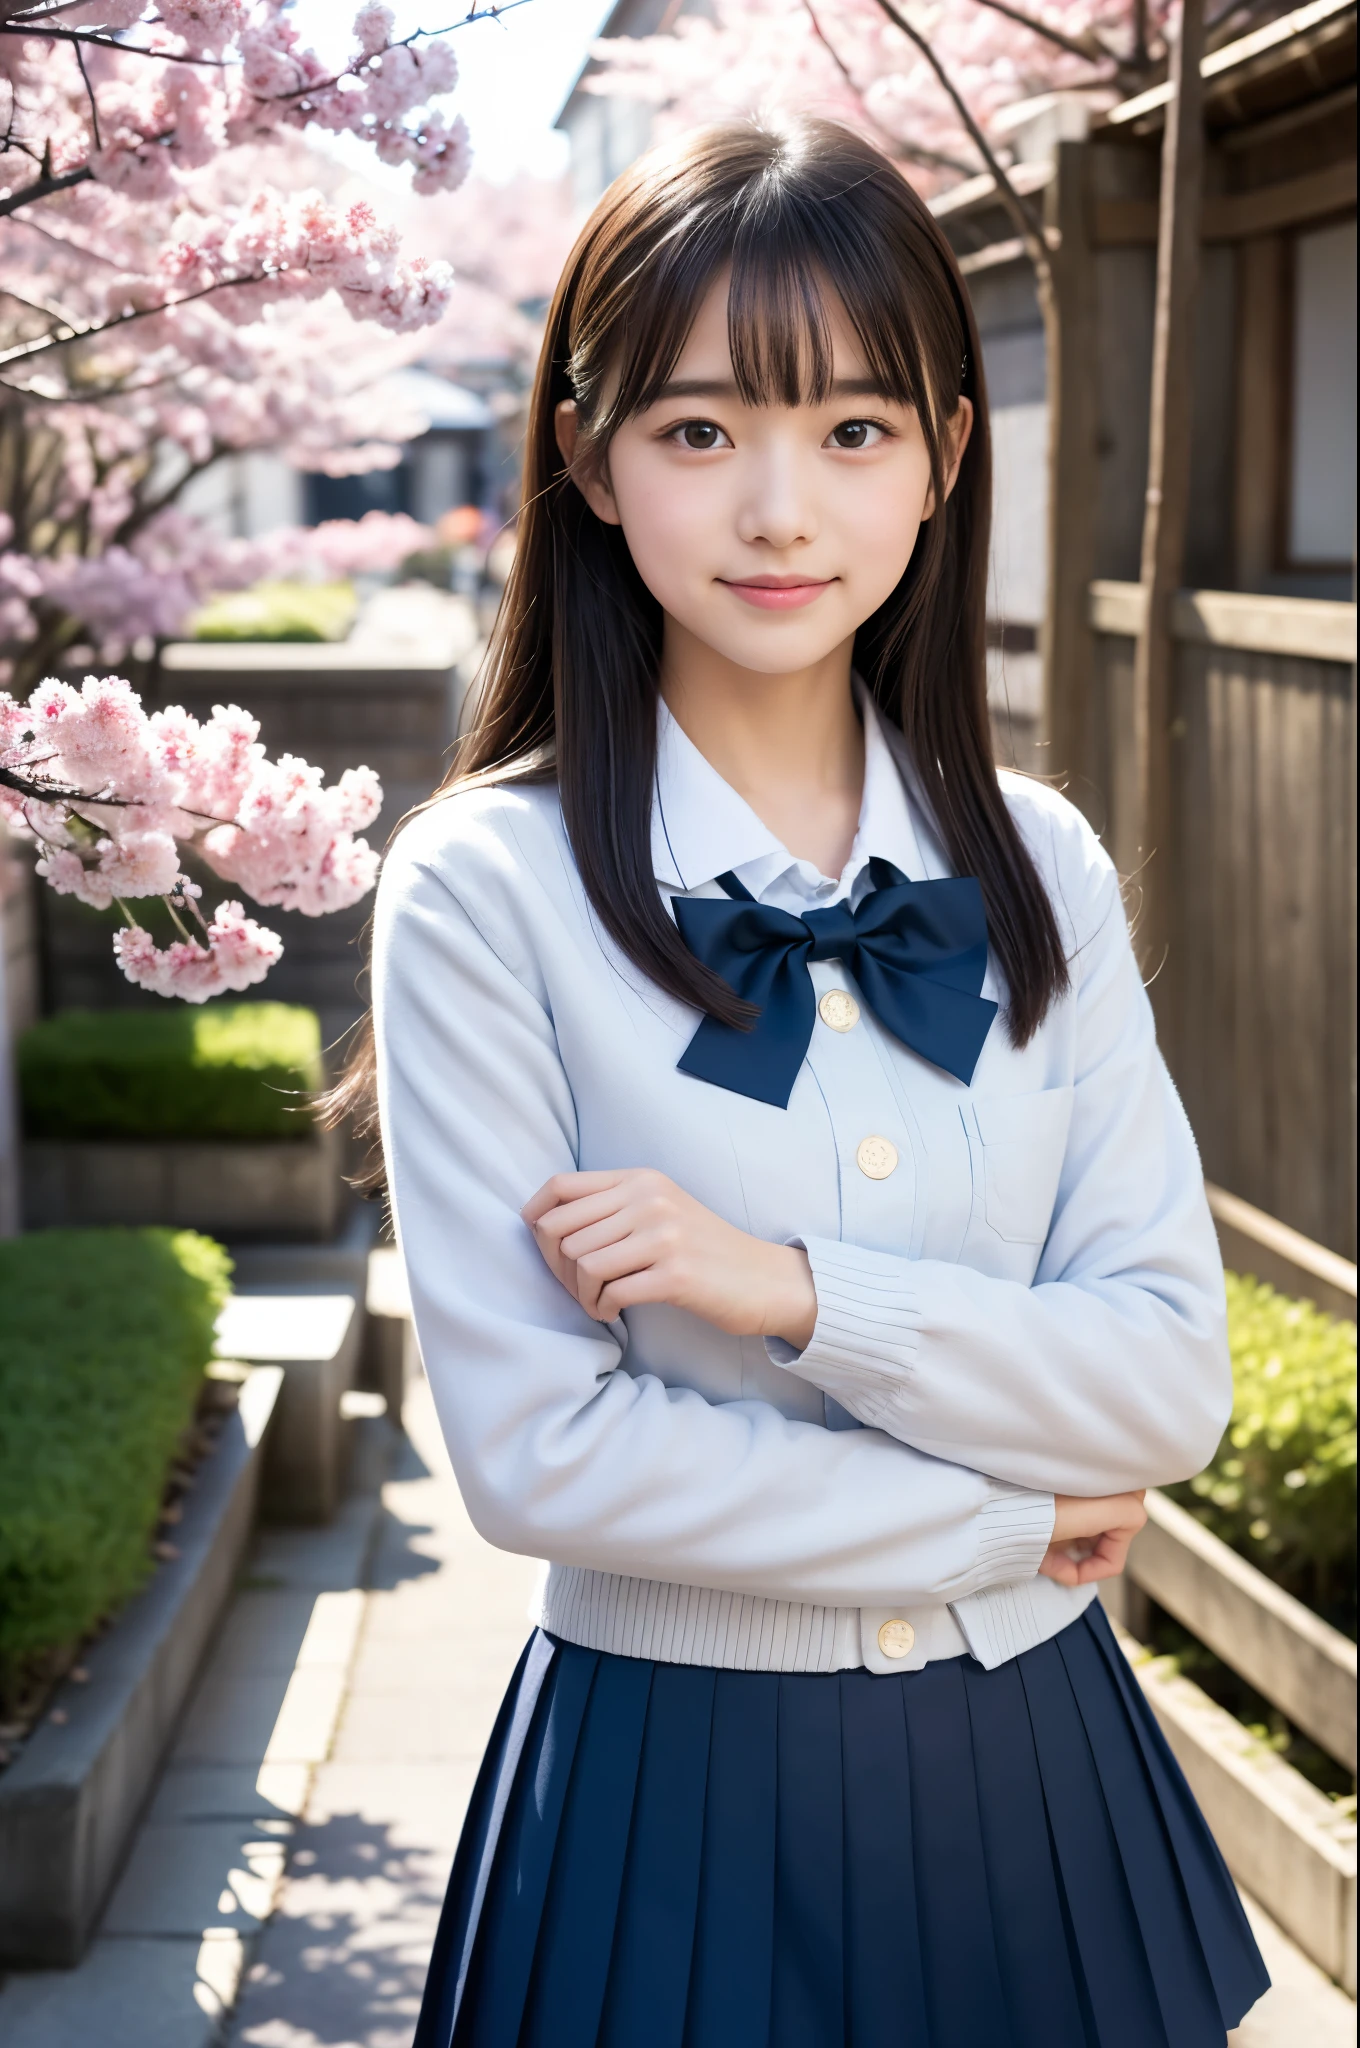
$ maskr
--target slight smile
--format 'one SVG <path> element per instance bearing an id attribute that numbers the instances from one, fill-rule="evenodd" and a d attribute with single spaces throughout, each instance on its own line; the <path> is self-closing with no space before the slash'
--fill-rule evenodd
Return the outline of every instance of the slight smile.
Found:
<path id="1" fill-rule="evenodd" d="M 810 580 L 800 577 L 759 576 L 747 579 L 716 579 L 748 603 L 762 609 L 785 610 L 803 607 L 815 601 L 835 579 Z"/>

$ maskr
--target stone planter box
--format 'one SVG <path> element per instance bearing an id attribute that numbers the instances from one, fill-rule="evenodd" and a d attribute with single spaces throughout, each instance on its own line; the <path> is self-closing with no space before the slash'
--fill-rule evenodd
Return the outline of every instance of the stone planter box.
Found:
<path id="1" fill-rule="evenodd" d="M 218 1351 L 223 1357 L 279 1368 L 282 1379 L 263 1477 L 261 1509 L 270 1520 L 312 1523 L 329 1521 L 339 1504 L 345 1480 L 351 1432 L 344 1412 L 345 1398 L 356 1385 L 364 1322 L 363 1302 L 348 1291 L 281 1293 L 238 1292 L 231 1297 L 218 1322 Z"/>
<path id="2" fill-rule="evenodd" d="M 33 1140 L 22 1148 L 25 1227 L 160 1224 L 194 1228 L 222 1238 L 329 1239 L 338 1228 L 344 1197 L 340 1141 L 336 1133 L 318 1130 L 305 1138 L 261 1141 L 121 1140 Z"/>
<path id="3" fill-rule="evenodd" d="M 239 1407 L 226 1418 L 218 1443 L 200 1467 L 175 1535 L 179 1556 L 163 1565 L 84 1658 L 87 1683 L 64 1682 L 52 1703 L 65 1723 L 46 1717 L 30 1736 L 18 1761 L 0 1778 L 0 1966 L 69 1968 L 79 1961 L 112 1886 L 239 1568 L 254 1518 L 266 1433 L 283 1375 L 268 1369 L 251 1372 L 242 1386 Z"/>

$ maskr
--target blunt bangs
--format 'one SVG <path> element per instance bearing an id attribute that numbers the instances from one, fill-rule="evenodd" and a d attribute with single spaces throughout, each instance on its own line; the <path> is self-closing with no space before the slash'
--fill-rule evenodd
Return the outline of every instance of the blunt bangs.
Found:
<path id="1" fill-rule="evenodd" d="M 610 278 L 597 274 L 587 255 L 571 327 L 567 376 L 590 444 L 598 451 L 623 422 L 658 401 L 686 344 L 695 316 L 716 279 L 730 271 L 727 335 L 738 394 L 748 406 L 794 406 L 825 403 L 835 378 L 828 307 L 838 305 L 857 339 L 867 372 L 884 398 L 916 409 L 935 461 L 942 427 L 966 386 L 966 326 L 961 306 L 940 302 L 939 277 L 923 273 L 918 200 L 883 159 L 847 171 L 805 145 L 805 137 L 752 127 L 745 150 L 729 128 L 721 155 L 705 149 L 705 131 L 678 150 L 644 160 L 644 177 L 619 181 L 627 222 L 608 244 Z"/>

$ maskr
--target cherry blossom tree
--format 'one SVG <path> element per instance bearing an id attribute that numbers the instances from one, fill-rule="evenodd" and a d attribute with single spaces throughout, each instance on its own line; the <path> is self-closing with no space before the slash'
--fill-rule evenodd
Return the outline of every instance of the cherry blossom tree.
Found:
<path id="1" fill-rule="evenodd" d="M 994 135 L 995 118 L 1009 106 L 1043 92 L 1070 91 L 1113 99 L 1138 89 L 1166 60 L 1165 34 L 1171 0 L 1052 0 L 1014 6 L 1007 0 L 956 0 L 928 6 L 900 0 L 712 0 L 711 15 L 681 15 L 665 35 L 598 40 L 591 51 L 600 69 L 584 80 L 585 90 L 652 102 L 662 132 L 731 114 L 788 107 L 827 113 L 861 127 L 909 169 L 914 181 L 928 190 L 989 167 L 1001 145 Z"/>
<path id="2" fill-rule="evenodd" d="M 385 165 L 408 166 L 417 194 L 451 193 L 469 168 L 466 126 L 437 106 L 457 84 L 456 54 L 446 34 L 394 35 L 391 12 L 371 2 L 358 8 L 349 59 L 333 68 L 304 46 L 279 0 L 0 0 L 0 518 L 0 677 L 23 690 L 81 645 L 113 662 L 137 639 L 175 633 L 207 592 L 254 580 L 260 553 L 219 539 L 177 510 L 185 486 L 224 455 L 269 447 L 304 467 L 343 473 L 393 462 L 421 421 L 407 408 L 383 407 L 375 437 L 372 388 L 447 312 L 453 275 L 447 262 L 403 252 L 400 235 L 365 201 L 333 197 L 340 173 L 308 145 L 307 134 L 360 136 Z M 365 523 L 370 567 L 391 559 L 410 533 Z M 454 0 L 455 27 L 500 9 Z M 306 558 L 304 545 L 270 540 L 268 561 Z"/>

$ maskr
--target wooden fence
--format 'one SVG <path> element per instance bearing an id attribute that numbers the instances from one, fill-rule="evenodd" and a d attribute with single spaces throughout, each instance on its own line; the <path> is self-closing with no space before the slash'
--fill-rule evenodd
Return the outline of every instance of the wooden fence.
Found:
<path id="1" fill-rule="evenodd" d="M 1176 667 L 1173 702 L 1173 913 L 1167 959 L 1149 964 L 1160 1033 L 1213 1181 L 1342 1255 L 1355 1256 L 1355 688 L 1356 610 L 1354 604 L 1184 591 L 1175 605 Z M 1094 789 L 1087 800 L 1128 885 L 1135 920 L 1141 851 L 1136 844 L 1132 680 L 1141 595 L 1137 585 L 1099 582 L 1090 586 L 1090 621 L 1095 633 Z"/>

